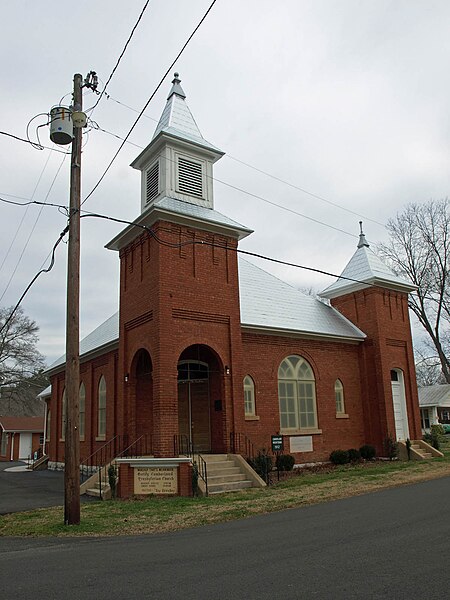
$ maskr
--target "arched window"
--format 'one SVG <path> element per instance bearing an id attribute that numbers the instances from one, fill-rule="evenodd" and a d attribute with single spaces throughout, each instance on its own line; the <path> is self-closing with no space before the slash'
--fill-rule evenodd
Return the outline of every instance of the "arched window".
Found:
<path id="1" fill-rule="evenodd" d="M 280 408 L 280 422 L 281 430 L 308 430 L 317 429 L 317 418 L 316 405 L 315 382 L 314 374 L 311 367 L 307 361 L 301 357 L 293 355 L 284 359 L 280 365 L 278 372 L 279 406 Z"/>
<path id="2" fill-rule="evenodd" d="M 98 421 L 97 434 L 99 438 L 106 438 L 106 381 L 103 375 L 100 379 L 98 387 Z"/>
<path id="3" fill-rule="evenodd" d="M 64 440 L 65 438 L 66 423 L 67 417 L 67 407 L 66 392 L 65 387 L 62 396 L 62 400 L 61 421 L 61 439 Z"/>
<path id="4" fill-rule="evenodd" d="M 85 440 L 85 398 L 86 394 L 85 387 L 83 381 L 80 386 L 79 393 L 79 434 L 80 440 Z"/>
<path id="5" fill-rule="evenodd" d="M 344 390 L 342 382 L 338 379 L 337 379 L 334 386 L 335 392 L 336 414 L 339 415 L 345 414 L 344 394 Z"/>
<path id="6" fill-rule="evenodd" d="M 244 404 L 245 416 L 255 416 L 256 412 L 255 407 L 255 393 L 254 382 L 252 378 L 248 375 L 243 379 L 244 391 Z"/>

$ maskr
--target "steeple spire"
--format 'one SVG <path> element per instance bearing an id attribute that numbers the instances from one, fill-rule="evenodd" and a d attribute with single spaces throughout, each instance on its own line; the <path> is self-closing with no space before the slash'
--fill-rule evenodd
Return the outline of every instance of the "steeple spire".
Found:
<path id="1" fill-rule="evenodd" d="M 369 245 L 365 237 L 365 235 L 363 232 L 363 226 L 362 228 L 363 222 L 361 221 L 359 221 L 360 228 L 359 241 L 358 245 L 357 246 L 358 249 L 364 247 L 370 248 L 369 247 Z"/>
<path id="2" fill-rule="evenodd" d="M 169 94 L 167 98 L 168 101 L 174 93 L 184 99 L 187 97 L 186 96 L 180 84 L 181 82 L 180 78 L 179 80 L 179 75 L 176 71 L 174 74 L 174 79 L 172 80 L 172 84 L 173 84 Z"/>

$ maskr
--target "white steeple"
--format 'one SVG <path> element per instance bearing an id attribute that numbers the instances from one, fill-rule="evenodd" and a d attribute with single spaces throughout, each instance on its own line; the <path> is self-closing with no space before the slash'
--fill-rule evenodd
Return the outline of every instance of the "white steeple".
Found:
<path id="1" fill-rule="evenodd" d="M 359 240 L 356 251 L 344 269 L 340 277 L 332 284 L 322 291 L 319 295 L 325 298 L 332 299 L 361 289 L 365 289 L 371 286 L 377 286 L 404 292 L 410 292 L 416 289 L 416 286 L 396 275 L 386 266 L 370 248 L 362 229 L 362 222 L 360 222 L 360 229 Z"/>
<path id="2" fill-rule="evenodd" d="M 142 171 L 141 200 L 142 213 L 163 197 L 172 198 L 207 208 L 213 208 L 213 187 L 212 183 L 213 165 L 224 153 L 204 139 L 185 101 L 186 96 L 182 88 L 178 73 L 175 73 L 170 92 L 164 109 L 150 143 L 131 165 Z"/>

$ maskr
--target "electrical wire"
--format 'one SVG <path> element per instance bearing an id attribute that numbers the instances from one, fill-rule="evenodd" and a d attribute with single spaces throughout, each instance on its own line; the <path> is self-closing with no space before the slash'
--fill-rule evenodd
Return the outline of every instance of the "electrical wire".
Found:
<path id="1" fill-rule="evenodd" d="M 19 206 L 27 206 L 32 204 L 45 206 L 50 207 L 55 207 L 67 210 L 67 206 L 58 204 L 45 202 L 40 201 L 30 200 L 26 202 L 18 202 L 10 200 L 0 197 L 0 201 L 9 204 Z M 17 198 L 21 198 L 22 197 L 12 196 Z M 10 195 L 8 194 L 3 194 L 6 195 Z M 28 199 L 22 198 L 26 200 Z"/>
<path id="2" fill-rule="evenodd" d="M 89 111 L 93 112 L 101 100 L 106 91 L 106 90 L 118 67 L 137 28 L 146 10 L 150 0 L 147 0 L 144 5 L 138 18 L 132 29 L 130 34 L 120 55 L 115 65 L 104 86 L 102 91 L 93 107 Z"/>
<path id="3" fill-rule="evenodd" d="M 44 207 L 64 163 L 66 156 L 64 156 L 57 170 L 46 195 L 44 201 L 40 203 L 40 209 L 23 248 L 20 254 L 15 266 L 13 270 L 6 286 L 0 298 L 0 303 L 3 298 L 8 290 L 22 259 L 42 213 Z"/>
<path id="4" fill-rule="evenodd" d="M 285 180 L 269 172 L 259 168 L 231 155 L 226 152 L 225 157 L 239 163 L 268 177 L 314 198 L 354 215 L 376 224 L 384 228 L 386 227 L 385 223 L 379 221 L 361 213 L 352 210 L 340 204 L 327 199 L 320 195 L 309 191 L 306 189 Z M 106 94 L 107 99 L 111 100 L 116 103 L 134 112 L 139 112 L 138 110 Z M 144 114 L 143 116 L 155 122 L 159 120 Z M 102 132 L 111 133 L 101 129 Z"/>
<path id="5" fill-rule="evenodd" d="M 352 233 L 320 220 L 307 215 L 285 206 L 277 203 L 264 197 L 229 183 L 207 174 L 206 177 L 213 181 L 252 197 L 260 200 L 268 204 L 276 207 L 280 209 L 326 227 L 338 232 L 343 233 L 354 238 L 358 238 L 358 236 Z M 125 139 L 100 127 L 94 120 L 91 124 L 93 128 L 108 134 L 119 139 Z M 143 146 L 127 141 L 127 143 L 131 144 L 139 149 L 143 149 Z M 166 156 L 165 160 L 175 163 L 176 161 Z M 358 212 L 353 214 L 360 216 Z"/>
<path id="6" fill-rule="evenodd" d="M 53 247 L 51 253 L 51 260 L 49 265 L 47 268 L 39 270 L 27 286 L 17 302 L 13 308 L 9 316 L 5 321 L 3 325 L 0 329 L 0 336 L 7 327 L 21 303 L 32 286 L 41 274 L 50 272 L 54 266 L 55 260 L 55 253 L 58 246 L 61 242 L 66 234 L 69 230 L 69 226 L 68 224 L 60 234 Z"/>
<path id="7" fill-rule="evenodd" d="M 22 138 L 10 133 L 2 131 L 0 131 L 0 135 L 4 135 L 10 137 L 19 141 L 24 142 L 30 145 L 34 148 L 40 150 L 46 149 L 53 150 L 53 151 L 65 154 L 69 154 L 72 152 L 66 152 L 57 148 L 53 147 L 48 147 L 44 145 L 39 144 L 39 145 L 29 140 Z"/>
<path id="8" fill-rule="evenodd" d="M 192 245 L 196 245 L 207 246 L 235 251 L 237 253 L 246 255 L 265 260 L 278 264 L 297 268 L 361 284 L 372 288 L 372 284 L 356 279 L 340 275 L 316 268 L 294 263 L 248 251 L 242 250 L 238 248 L 231 248 L 225 245 L 203 240 L 188 240 L 184 242 L 170 242 L 161 238 L 150 228 L 141 224 L 103 214 L 91 212 L 81 215 L 81 218 L 91 217 L 98 218 L 132 226 L 139 228 L 145 231 L 160 244 L 174 249 Z"/>
<path id="9" fill-rule="evenodd" d="M 0 266 L 0 273 L 9 255 L 17 237 L 22 226 L 29 209 L 28 205 L 21 219 L 11 242 L 4 258 Z M 43 167 L 39 176 L 31 197 L 31 200 L 33 200 L 40 182 L 46 169 L 50 159 L 51 155 L 51 150 L 48 155 L 45 163 Z"/>
<path id="10" fill-rule="evenodd" d="M 201 19 L 186 41 L 177 55 L 165 72 L 157 86 L 141 110 L 127 134 L 107 166 L 100 178 L 89 193 L 81 203 L 82 206 L 93 194 L 103 180 L 106 175 L 133 131 L 143 114 L 163 83 L 166 77 L 182 54 L 187 46 L 209 14 L 217 0 L 213 0 Z"/>

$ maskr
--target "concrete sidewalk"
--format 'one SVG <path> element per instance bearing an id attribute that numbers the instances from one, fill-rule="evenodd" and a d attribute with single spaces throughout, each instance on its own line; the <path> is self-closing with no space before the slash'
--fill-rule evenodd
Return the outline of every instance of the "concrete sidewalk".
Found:
<path id="1" fill-rule="evenodd" d="M 7 469 L 24 466 L 25 462 L 0 462 L 0 515 L 14 512 L 18 512 L 53 506 L 62 506 L 64 502 L 64 473 L 60 471 L 51 471 L 47 470 L 37 471 L 11 471 Z M 80 501 L 97 501 L 90 497 L 82 496 Z"/>

